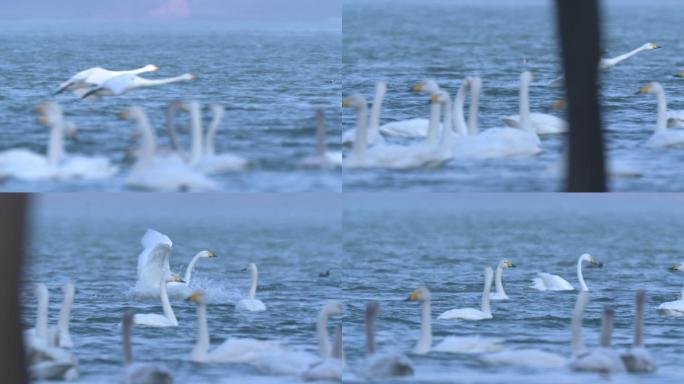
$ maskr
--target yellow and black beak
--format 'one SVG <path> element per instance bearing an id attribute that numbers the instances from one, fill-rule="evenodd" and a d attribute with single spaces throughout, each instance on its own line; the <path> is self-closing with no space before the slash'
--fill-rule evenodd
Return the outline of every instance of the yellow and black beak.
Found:
<path id="1" fill-rule="evenodd" d="M 210 251 L 208 251 L 208 257 L 212 258 L 216 258 L 217 256 L 214 252 Z"/>
<path id="2" fill-rule="evenodd" d="M 565 99 L 563 98 L 556 101 L 551 104 L 551 109 L 554 110 L 558 110 L 566 108 L 566 106 L 567 104 Z"/>
<path id="3" fill-rule="evenodd" d="M 118 117 L 122 120 L 127 120 L 129 118 L 129 114 L 128 110 L 125 110 L 121 112 Z"/>
<path id="4" fill-rule="evenodd" d="M 204 295 L 202 291 L 197 291 L 195 292 L 187 298 L 186 297 L 186 301 L 198 302 L 199 301 L 203 298 Z"/>
<path id="5" fill-rule="evenodd" d="M 439 96 L 437 95 L 432 95 L 430 99 L 430 101 L 432 104 L 439 103 Z"/>
<path id="6" fill-rule="evenodd" d="M 651 89 L 650 85 L 647 84 L 640 88 L 640 90 L 636 93 L 639 94 L 645 94 L 649 93 Z"/>
<path id="7" fill-rule="evenodd" d="M 424 85 L 421 83 L 417 83 L 419 84 L 414 85 L 411 90 L 413 92 L 417 92 L 415 93 L 422 92 L 424 89 Z"/>
<path id="8" fill-rule="evenodd" d="M 36 107 L 35 112 L 40 114 L 44 114 L 45 112 L 45 107 L 42 105 L 38 105 L 40 106 Z"/>
<path id="9" fill-rule="evenodd" d="M 415 301 L 419 300 L 420 296 L 418 292 L 417 291 L 413 291 L 405 300 L 406 301 Z"/>
<path id="10" fill-rule="evenodd" d="M 45 116 L 40 116 L 38 120 L 38 123 L 42 125 L 46 125 L 49 124 L 49 121 L 47 117 Z"/>
<path id="11" fill-rule="evenodd" d="M 347 108 L 351 107 L 351 100 L 347 98 L 342 101 L 342 106 L 343 108 Z"/>

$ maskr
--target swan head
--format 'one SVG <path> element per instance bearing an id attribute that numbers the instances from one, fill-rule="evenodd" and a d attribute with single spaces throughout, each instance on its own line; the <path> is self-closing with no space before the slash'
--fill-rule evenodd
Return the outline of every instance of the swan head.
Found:
<path id="1" fill-rule="evenodd" d="M 677 77 L 681 77 L 680 78 L 684 77 L 684 70 L 678 72 L 673 76 Z"/>
<path id="2" fill-rule="evenodd" d="M 172 272 L 168 278 L 166 280 L 167 283 L 171 282 L 182 283 L 186 283 L 184 279 L 179 276 L 178 274 Z"/>
<path id="3" fill-rule="evenodd" d="M 640 89 L 637 93 L 638 94 L 653 94 L 662 93 L 663 89 L 659 82 L 651 82 L 649 83 L 648 83 L 642 87 Z"/>
<path id="4" fill-rule="evenodd" d="M 159 67 L 153 64 L 148 64 L 142 68 L 143 71 L 148 72 L 154 72 L 159 70 Z"/>
<path id="5" fill-rule="evenodd" d="M 255 263 L 249 263 L 245 268 L 241 269 L 241 271 L 245 271 L 256 272 L 257 271 L 257 267 Z"/>
<path id="6" fill-rule="evenodd" d="M 203 291 L 202 290 L 198 290 L 194 292 L 185 300 L 197 303 L 204 303 L 204 299 L 205 295 Z"/>
<path id="7" fill-rule="evenodd" d="M 191 81 L 198 79 L 196 78 L 198 77 L 194 74 L 191 73 L 187 73 L 180 76 L 180 78 L 184 80 Z"/>
<path id="8" fill-rule="evenodd" d="M 359 94 L 354 94 L 350 96 L 349 96 L 342 101 L 342 107 L 345 108 L 350 108 L 359 109 L 359 108 L 367 106 L 367 102 L 363 95 Z"/>
<path id="9" fill-rule="evenodd" d="M 440 91 L 436 93 L 431 96 L 431 103 L 445 103 L 450 100 L 450 96 L 449 96 L 448 92 L 444 91 L 445 90 L 440 90 Z"/>
<path id="10" fill-rule="evenodd" d="M 217 257 L 216 254 L 211 251 L 207 250 L 204 250 L 198 253 L 199 257 L 211 258 L 215 258 Z"/>
<path id="11" fill-rule="evenodd" d="M 440 88 L 436 81 L 429 79 L 428 80 L 424 80 L 417 84 L 412 87 L 411 91 L 418 93 L 426 93 L 433 94 L 439 92 Z"/>
<path id="12" fill-rule="evenodd" d="M 683 269 L 684 267 L 684 263 L 680 264 L 673 265 L 670 269 L 672 271 L 679 271 Z"/>
<path id="13" fill-rule="evenodd" d="M 603 263 L 598 261 L 592 256 L 589 254 L 584 253 L 586 254 L 581 255 L 580 260 L 589 263 L 590 266 L 599 268 L 603 267 Z"/>
<path id="14" fill-rule="evenodd" d="M 341 315 L 343 312 L 343 308 L 342 306 L 339 302 L 333 301 L 326 303 L 321 310 L 320 315 L 323 316 L 328 317 Z"/>
<path id="15" fill-rule="evenodd" d="M 645 44 L 642 47 L 643 50 L 653 50 L 661 48 L 661 46 L 655 43 L 650 42 Z"/>
<path id="16" fill-rule="evenodd" d="M 501 267 L 506 269 L 509 268 L 514 268 L 515 266 L 511 260 L 502 260 L 500 263 Z"/>
<path id="17" fill-rule="evenodd" d="M 56 102 L 49 101 L 39 105 L 36 109 L 37 113 L 41 114 L 38 121 L 42 125 L 46 125 L 54 123 L 58 121 L 61 117 L 61 109 Z"/>
<path id="18" fill-rule="evenodd" d="M 419 287 L 411 293 L 405 301 L 417 301 L 421 302 L 430 301 L 431 299 L 431 294 L 428 288 L 426 287 Z"/>

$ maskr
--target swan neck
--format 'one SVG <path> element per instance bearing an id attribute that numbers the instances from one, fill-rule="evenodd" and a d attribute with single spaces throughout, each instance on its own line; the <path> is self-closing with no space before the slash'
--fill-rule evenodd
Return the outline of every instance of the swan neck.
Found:
<path id="1" fill-rule="evenodd" d="M 60 310 L 58 322 L 58 329 L 60 333 L 60 338 L 64 337 L 68 337 L 69 329 L 69 323 L 70 315 L 73 303 L 74 295 L 74 291 L 73 287 L 67 287 L 64 293 L 64 297 L 62 306 Z"/>
<path id="2" fill-rule="evenodd" d="M 48 326 L 48 306 L 49 298 L 47 293 L 47 289 L 38 288 L 38 303 L 36 325 L 36 337 L 43 340 L 47 340 Z"/>
<path id="3" fill-rule="evenodd" d="M 143 140 L 140 157 L 137 162 L 142 165 L 147 166 L 151 165 L 156 147 L 156 136 L 154 131 L 151 126 L 147 115 L 143 113 L 138 119 L 138 127 L 142 135 L 142 140 Z"/>
<path id="4" fill-rule="evenodd" d="M 319 340 L 319 346 L 320 354 L 322 358 L 326 358 L 330 356 L 330 349 L 328 332 L 327 328 L 328 324 L 328 315 L 324 312 L 320 312 L 317 324 L 317 332 Z"/>
<path id="5" fill-rule="evenodd" d="M 175 120 L 176 112 L 180 107 L 180 103 L 171 103 L 167 109 L 166 114 L 166 120 L 167 132 L 171 140 L 171 143 L 173 147 L 180 155 L 187 162 L 187 154 L 184 148 L 182 148 L 179 142 L 175 126 Z"/>
<path id="6" fill-rule="evenodd" d="M 644 309 L 645 305 L 644 300 L 640 300 L 638 299 L 636 303 L 635 314 L 635 331 L 633 345 L 635 347 L 643 347 L 643 337 L 644 315 Z"/>
<path id="7" fill-rule="evenodd" d="M 386 90 L 386 85 L 380 83 L 376 85 L 374 98 L 370 113 L 369 123 L 368 130 L 368 134 L 372 136 L 379 134 L 379 126 L 381 110 L 382 104 Z"/>
<path id="8" fill-rule="evenodd" d="M 131 326 L 132 321 L 128 320 L 124 320 L 122 326 L 122 335 L 123 353 L 124 365 L 129 365 L 133 362 L 133 358 L 131 340 Z"/>
<path id="9" fill-rule="evenodd" d="M 529 103 L 529 82 L 526 78 L 521 79 L 519 94 L 519 104 L 520 126 L 522 129 L 532 132 L 531 123 Z"/>
<path id="10" fill-rule="evenodd" d="M 218 112 L 220 113 L 215 113 L 211 122 L 206 136 L 205 149 L 205 154 L 211 156 L 215 155 L 215 137 L 219 127 L 223 119 L 223 112 Z"/>
<path id="11" fill-rule="evenodd" d="M 169 320 L 173 323 L 177 325 L 177 320 L 174 312 L 170 304 L 167 289 L 167 284 L 165 281 L 165 277 L 163 277 L 160 284 L 160 294 L 162 307 L 164 315 Z"/>
<path id="12" fill-rule="evenodd" d="M 442 134 L 440 141 L 440 149 L 444 151 L 451 151 L 451 147 L 453 143 L 454 134 L 453 130 L 453 126 L 452 103 L 451 98 L 447 96 L 446 100 L 444 102 L 444 116 Z"/>
<path id="13" fill-rule="evenodd" d="M 485 274 L 485 282 L 481 302 L 481 311 L 486 314 L 491 315 L 490 296 L 492 280 L 491 277 L 491 271 L 487 279 L 487 274 Z"/>
<path id="14" fill-rule="evenodd" d="M 192 273 L 194 269 L 194 266 L 201 256 L 202 252 L 196 254 L 186 268 L 184 275 L 184 279 L 185 283 L 189 286 L 190 284 Z"/>
<path id="15" fill-rule="evenodd" d="M 577 277 L 580 284 L 581 290 L 582 291 L 589 291 L 588 286 L 587 286 L 583 277 L 582 266 L 582 258 L 580 258 L 577 263 Z"/>
<path id="16" fill-rule="evenodd" d="M 498 265 L 495 274 L 495 282 L 496 292 L 498 296 L 502 296 L 505 297 L 506 295 L 502 282 L 502 273 L 503 269 L 501 265 Z"/>
<path id="17" fill-rule="evenodd" d="M 464 80 L 457 93 L 454 104 L 454 116 L 452 124 L 455 124 L 456 131 L 459 135 L 463 136 L 467 136 L 467 129 L 465 124 L 464 113 L 464 104 L 467 91 L 467 84 Z"/>
<path id="18" fill-rule="evenodd" d="M 202 149 L 203 145 L 202 141 L 203 131 L 201 116 L 199 108 L 192 107 L 190 112 L 191 116 L 191 145 L 190 164 L 197 164 L 200 160 L 202 156 Z"/>
<path id="19" fill-rule="evenodd" d="M 469 109 L 468 122 L 468 135 L 477 135 L 479 132 L 478 116 L 479 110 L 479 99 L 481 88 L 479 82 L 475 82 L 471 92 L 471 100 Z"/>
<path id="20" fill-rule="evenodd" d="M 573 312 L 573 316 L 571 322 L 571 347 L 574 355 L 578 355 L 586 349 L 583 336 L 582 321 L 584 311 L 587 301 L 583 296 L 589 294 L 586 292 L 580 292 Z"/>
<path id="21" fill-rule="evenodd" d="M 342 327 L 338 324 L 335 330 L 335 334 L 334 341 L 332 349 L 331 357 L 338 359 L 344 359 L 343 345 L 342 334 Z"/>
<path id="22" fill-rule="evenodd" d="M 371 355 L 371 354 L 375 353 L 376 348 L 375 341 L 374 328 L 375 316 L 371 313 L 366 313 L 366 349 L 367 355 Z"/>
<path id="23" fill-rule="evenodd" d="M 206 309 L 206 305 L 204 302 L 200 301 L 197 306 L 198 326 L 198 338 L 196 343 L 191 354 L 195 357 L 201 356 L 205 355 L 208 351 L 209 345 L 209 334 L 207 322 Z"/>
<path id="24" fill-rule="evenodd" d="M 604 315 L 602 319 L 602 323 L 600 339 L 600 346 L 604 348 L 611 348 L 611 340 L 613 328 L 613 317 L 604 313 Z"/>
<path id="25" fill-rule="evenodd" d="M 431 348 L 432 342 L 431 319 L 431 302 L 428 300 L 426 300 L 421 303 L 421 324 L 420 337 L 415 349 L 417 353 L 425 353 Z"/>
<path id="26" fill-rule="evenodd" d="M 662 132 L 666 131 L 667 127 L 667 105 L 665 93 L 663 89 L 658 89 L 655 95 L 657 102 L 657 120 L 656 125 L 655 132 Z"/>
<path id="27" fill-rule="evenodd" d="M 362 161 L 365 159 L 367 148 L 368 132 L 367 127 L 368 121 L 367 117 L 368 113 L 367 107 L 364 102 L 364 105 L 361 105 L 357 110 L 357 121 L 356 128 L 355 139 L 352 150 L 352 156 L 355 161 Z"/>
<path id="28" fill-rule="evenodd" d="M 431 103 L 430 108 L 430 118 L 428 128 L 428 132 L 426 142 L 429 145 L 435 145 L 438 141 L 439 129 L 441 113 L 441 108 L 440 103 Z"/>
<path id="29" fill-rule="evenodd" d="M 607 59 L 611 62 L 609 66 L 613 66 L 618 64 L 643 51 L 644 49 L 642 46 L 631 51 L 611 59 Z"/>
<path id="30" fill-rule="evenodd" d="M 257 286 L 258 276 L 258 272 L 256 268 L 256 267 L 250 270 L 251 276 L 251 284 L 249 294 L 249 299 L 255 299 Z"/>
<path id="31" fill-rule="evenodd" d="M 59 163 L 62 158 L 64 154 L 64 124 L 62 116 L 59 116 L 54 123 L 50 125 L 49 138 L 47 152 L 47 159 L 49 165 L 55 166 Z"/>
<path id="32" fill-rule="evenodd" d="M 317 152 L 319 157 L 323 158 L 326 153 L 326 137 L 325 122 L 324 115 L 322 111 L 318 111 L 316 114 L 316 134 Z"/>

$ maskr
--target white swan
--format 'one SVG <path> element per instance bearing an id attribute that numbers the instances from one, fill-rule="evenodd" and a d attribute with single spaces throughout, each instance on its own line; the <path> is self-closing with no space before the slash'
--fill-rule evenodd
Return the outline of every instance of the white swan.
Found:
<path id="1" fill-rule="evenodd" d="M 487 129 L 480 132 L 478 125 L 478 97 L 481 86 L 481 80 L 477 77 L 470 78 L 469 83 L 473 90 L 472 115 L 468 136 L 457 137 L 454 143 L 454 157 L 465 159 L 486 159 L 506 157 L 521 157 L 537 155 L 541 150 L 539 137 L 530 124 L 528 97 L 527 98 L 529 84 L 532 80 L 531 72 L 525 71 L 520 75 L 520 98 L 519 113 L 522 117 L 519 128 L 512 128 L 508 127 Z M 457 118 L 453 120 L 457 126 L 456 131 L 462 132 L 466 129 L 460 126 L 464 121 Z"/>
<path id="2" fill-rule="evenodd" d="M 684 269 L 684 262 L 682 263 L 676 264 L 671 267 L 670 270 L 673 271 L 679 271 L 683 269 Z"/>
<path id="3" fill-rule="evenodd" d="M 317 155 L 305 157 L 301 163 L 303 167 L 318 168 L 325 168 L 340 167 L 342 164 L 342 152 L 338 151 L 329 151 L 328 152 L 326 142 L 325 116 L 322 110 L 317 110 L 315 115 L 316 125 L 317 151 Z"/>
<path id="4" fill-rule="evenodd" d="M 680 294 L 680 298 L 678 300 L 661 303 L 657 308 L 658 315 L 666 316 L 676 316 L 674 317 L 684 316 L 684 286 L 683 286 Z"/>
<path id="5" fill-rule="evenodd" d="M 217 154 L 215 150 L 214 139 L 219 126 L 223 118 L 225 111 L 223 106 L 216 104 L 210 106 L 213 116 L 212 121 L 205 136 L 203 132 L 201 112 L 201 107 L 198 102 L 192 101 L 182 105 L 190 112 L 191 120 L 191 132 L 192 136 L 189 163 L 192 167 L 205 174 L 209 175 L 246 170 L 250 163 L 245 158 L 229 153 L 225 153 Z"/>
<path id="6" fill-rule="evenodd" d="M 249 271 L 251 276 L 251 283 L 248 298 L 241 299 L 238 304 L 237 308 L 241 310 L 254 311 L 265 311 L 266 307 L 262 301 L 255 298 L 257 285 L 258 276 L 258 272 L 256 264 L 250 263 L 241 271 Z"/>
<path id="7" fill-rule="evenodd" d="M 123 364 L 124 362 L 123 378 L 123 382 L 129 384 L 147 383 L 162 384 L 169 384 L 173 383 L 173 376 L 170 370 L 163 365 L 159 364 L 145 363 L 133 363 L 131 336 L 131 331 L 134 320 L 134 316 L 132 312 L 128 311 L 123 314 L 122 323 Z"/>
<path id="8" fill-rule="evenodd" d="M 138 325 L 154 327 L 173 327 L 178 326 L 178 322 L 169 300 L 166 283 L 173 281 L 178 282 L 182 282 L 184 281 L 176 276 L 169 278 L 162 278 L 159 283 L 161 304 L 162 305 L 163 315 L 157 314 L 135 314 L 134 319 L 134 323 Z"/>
<path id="9" fill-rule="evenodd" d="M 328 321 L 331 316 L 342 314 L 342 306 L 336 302 L 329 302 L 324 306 L 319 315 L 319 320 L 317 324 L 317 331 L 319 338 L 319 344 L 320 360 L 312 364 L 301 374 L 301 378 L 306 381 L 330 380 L 337 381 L 341 381 L 343 372 L 345 365 L 343 358 L 343 351 L 340 324 L 336 328 L 335 341 L 331 350 L 329 346 L 328 334 L 327 330 L 328 326 Z"/>
<path id="10" fill-rule="evenodd" d="M 395 121 L 381 125 L 378 129 L 385 136 L 407 138 L 424 138 L 429 136 L 430 132 L 430 119 L 422 118 L 413 118 L 405 120 Z M 440 88 L 436 82 L 432 80 L 425 80 L 413 86 L 412 91 L 418 93 L 426 93 L 431 95 L 440 91 Z M 430 108 L 434 111 L 434 105 Z"/>
<path id="11" fill-rule="evenodd" d="M 156 65 L 149 64 L 147 65 L 133 70 L 115 71 L 108 70 L 100 67 L 95 67 L 79 72 L 66 81 L 61 84 L 53 94 L 56 95 L 65 91 L 70 90 L 80 97 L 94 87 L 100 86 L 106 81 L 114 77 L 125 74 L 131 74 L 135 75 L 160 70 Z"/>
<path id="12" fill-rule="evenodd" d="M 178 297 L 187 298 L 191 294 L 190 287 L 191 279 L 195 264 L 202 258 L 215 258 L 217 257 L 212 251 L 204 250 L 199 252 L 192 258 L 190 262 L 187 266 L 183 278 L 183 282 L 179 282 L 173 281 L 167 283 L 168 293 L 170 297 Z"/>
<path id="13" fill-rule="evenodd" d="M 657 366 L 654 360 L 648 351 L 644 346 L 643 337 L 644 307 L 645 307 L 646 295 L 644 290 L 639 290 L 636 296 L 635 317 L 634 322 L 635 332 L 632 346 L 627 350 L 623 352 L 620 356 L 628 372 L 651 372 L 656 370 Z"/>
<path id="14" fill-rule="evenodd" d="M 141 239 L 142 250 L 138 257 L 137 266 L 137 279 L 135 289 L 137 292 L 155 295 L 159 294 L 160 290 L 160 281 L 172 276 L 169 263 L 170 255 L 173 244 L 169 237 L 153 229 L 148 229 Z"/>
<path id="15" fill-rule="evenodd" d="M 117 167 L 111 164 L 107 158 L 101 157 L 91 157 L 66 153 L 64 146 L 64 135 L 65 123 L 62 111 L 58 104 L 54 102 L 46 102 L 37 108 L 38 113 L 43 114 L 38 121 L 42 124 L 50 126 L 47 149 L 45 155 L 24 149 L 12 149 L 0 152 L 0 174 L 23 180 L 45 180 L 49 179 L 64 180 L 80 179 L 85 180 L 100 180 L 109 178 L 117 171 Z"/>
<path id="16" fill-rule="evenodd" d="M 230 338 L 226 340 L 220 345 L 209 351 L 210 340 L 207 322 L 206 307 L 203 291 L 197 291 L 188 298 L 188 300 L 196 303 L 197 307 L 198 336 L 197 341 L 190 354 L 189 359 L 194 362 L 205 363 L 242 363 L 249 362 L 257 358 L 263 353 L 277 351 L 282 349 L 279 344 L 271 341 L 261 340 L 246 338 L 241 339 L 237 338 Z"/>
<path id="17" fill-rule="evenodd" d="M 567 291 L 574 290 L 574 287 L 568 282 L 560 276 L 546 273 L 539 272 L 537 277 L 533 279 L 533 285 L 530 287 L 540 291 Z M 587 286 L 583 277 L 582 268 L 583 262 L 588 262 L 591 266 L 602 267 L 602 263 L 597 261 L 594 257 L 588 254 L 582 254 L 577 261 L 577 277 L 582 291 L 588 291 L 589 289 Z"/>
<path id="18" fill-rule="evenodd" d="M 502 275 L 503 269 L 512 268 L 516 266 L 509 260 L 502 260 L 497 266 L 495 274 L 495 280 L 494 278 L 495 284 L 496 292 L 490 294 L 490 300 L 508 300 L 509 298 L 506 293 L 503 286 L 502 281 Z"/>
<path id="19" fill-rule="evenodd" d="M 142 136 L 142 147 L 137 160 L 125 180 L 125 184 L 130 187 L 148 190 L 175 191 L 197 190 L 201 191 L 214 190 L 218 188 L 217 184 L 201 173 L 191 168 L 180 156 L 175 154 L 163 155 L 157 153 L 156 135 L 150 124 L 146 114 L 140 107 L 134 106 L 126 109 L 120 115 L 121 120 L 134 120 Z"/>
<path id="20" fill-rule="evenodd" d="M 58 323 L 56 327 L 51 328 L 49 332 L 50 344 L 57 347 L 64 348 L 73 348 L 73 342 L 69 330 L 69 325 L 71 309 L 72 307 L 75 294 L 75 285 L 69 282 L 64 285 L 62 289 L 64 294 L 63 303 L 59 313 Z"/>
<path id="21" fill-rule="evenodd" d="M 611 68 L 620 63 L 639 53 L 643 51 L 655 50 L 662 47 L 657 44 L 648 42 L 640 47 L 619 56 L 612 58 L 600 58 L 599 68 L 603 70 Z"/>
<path id="22" fill-rule="evenodd" d="M 493 318 L 490 304 L 490 293 L 493 276 L 493 272 L 490 266 L 486 266 L 484 273 L 484 285 L 481 302 L 481 309 L 467 308 L 451 309 L 439 315 L 436 319 L 457 320 L 480 320 L 491 319 Z"/>
<path id="23" fill-rule="evenodd" d="M 562 119 L 550 114 L 531 112 L 529 114 L 529 122 L 531 129 L 539 135 L 558 134 L 567 132 L 568 128 L 568 124 Z M 520 114 L 515 114 L 501 118 L 508 127 L 521 128 Z M 529 111 L 529 92 L 524 93 L 520 92 L 520 104 L 524 103 L 524 107 Z M 522 97 L 526 98 L 524 101 Z"/>
<path id="24" fill-rule="evenodd" d="M 194 74 L 187 73 L 179 76 L 161 79 L 146 79 L 133 74 L 124 74 L 113 77 L 105 81 L 100 85 L 91 89 L 82 96 L 82 99 L 93 98 L 99 98 L 105 96 L 120 95 L 136 89 L 159 86 L 163 85 L 186 81 L 191 81 L 197 78 Z"/>
<path id="25" fill-rule="evenodd" d="M 450 336 L 446 337 L 433 347 L 432 342 L 431 319 L 431 292 L 425 287 L 420 287 L 411 293 L 406 301 L 418 301 L 421 305 L 421 318 L 420 337 L 414 348 L 413 353 L 418 354 L 425 354 L 431 351 L 439 352 L 458 353 L 481 353 L 501 351 L 503 339 L 495 338 L 485 338 L 477 336 L 469 337 L 460 337 Z"/>
<path id="26" fill-rule="evenodd" d="M 576 371 L 583 371 L 607 373 L 614 372 L 625 372 L 626 368 L 619 354 L 611 348 L 611 340 L 613 327 L 614 309 L 606 307 L 603 312 L 600 345 L 599 347 L 574 356 L 569 364 L 570 368 Z"/>
<path id="27" fill-rule="evenodd" d="M 368 129 L 364 135 L 366 145 L 372 145 L 385 143 L 384 137 L 379 133 L 379 125 L 382 102 L 386 91 L 386 83 L 383 81 L 378 81 L 375 86 L 375 92 L 370 117 L 366 116 L 365 127 Z M 359 124 L 355 128 L 349 129 L 343 132 L 342 137 L 342 145 L 354 144 L 360 137 L 358 132 Z"/>
<path id="28" fill-rule="evenodd" d="M 366 377 L 373 379 L 378 379 L 409 376 L 413 375 L 414 371 L 413 362 L 405 355 L 401 353 L 380 353 L 376 352 L 375 344 L 374 325 L 375 319 L 379 311 L 379 304 L 375 301 L 369 301 L 366 307 L 366 348 L 365 373 Z"/>
<path id="29" fill-rule="evenodd" d="M 653 148 L 677 146 L 684 146 L 684 131 L 680 130 L 669 130 L 666 128 L 678 126 L 684 118 L 684 111 L 672 111 L 668 112 L 665 94 L 662 86 L 657 82 L 651 82 L 642 87 L 638 93 L 643 94 L 649 93 L 656 95 L 657 105 L 657 115 L 656 126 L 654 132 L 646 142 L 645 146 Z"/>

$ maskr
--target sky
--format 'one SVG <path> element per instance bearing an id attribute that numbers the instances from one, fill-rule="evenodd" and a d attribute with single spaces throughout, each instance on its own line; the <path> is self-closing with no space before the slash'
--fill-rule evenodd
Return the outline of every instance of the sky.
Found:
<path id="1" fill-rule="evenodd" d="M 271 22 L 323 23 L 341 19 L 341 0 L 96 0 L 0 0 L 0 20 L 33 19 L 47 19 L 80 20 L 84 19 L 105 20 L 217 20 L 248 22 L 262 21 Z"/>

